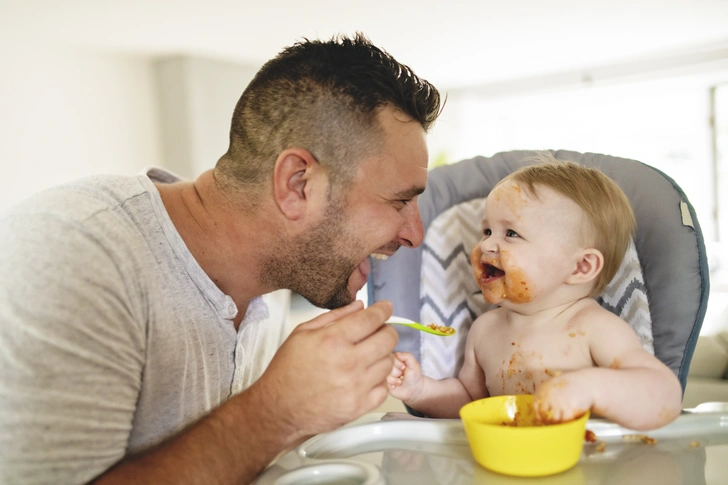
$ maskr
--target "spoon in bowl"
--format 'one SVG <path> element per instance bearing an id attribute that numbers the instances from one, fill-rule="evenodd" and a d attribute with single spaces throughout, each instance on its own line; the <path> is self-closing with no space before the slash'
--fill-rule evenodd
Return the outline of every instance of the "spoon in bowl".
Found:
<path id="1" fill-rule="evenodd" d="M 410 327 L 431 334 L 441 336 L 451 336 L 457 332 L 453 327 L 441 326 L 433 324 L 424 325 L 402 317 L 393 317 L 385 323 Z"/>

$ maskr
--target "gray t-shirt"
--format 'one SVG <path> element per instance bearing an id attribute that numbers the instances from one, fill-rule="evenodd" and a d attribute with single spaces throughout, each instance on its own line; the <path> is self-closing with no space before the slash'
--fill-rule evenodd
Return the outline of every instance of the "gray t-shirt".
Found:
<path id="1" fill-rule="evenodd" d="M 238 311 L 232 299 L 220 291 L 197 263 L 172 224 L 153 181 L 172 182 L 174 175 L 155 169 L 135 177 L 105 176 L 93 177 L 42 192 L 0 217 L 0 483 L 86 483 L 128 454 L 143 451 L 190 424 L 254 382 L 261 375 L 280 342 L 283 325 L 280 312 L 273 311 L 277 321 L 271 321 L 264 296 L 253 300 L 237 333 L 231 320 Z"/>

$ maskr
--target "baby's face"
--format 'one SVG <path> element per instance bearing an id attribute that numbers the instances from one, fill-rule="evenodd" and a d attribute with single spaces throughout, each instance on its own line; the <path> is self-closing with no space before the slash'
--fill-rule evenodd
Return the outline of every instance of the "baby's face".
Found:
<path id="1" fill-rule="evenodd" d="M 486 301 L 499 305 L 505 300 L 517 304 L 528 303 L 539 297 L 550 294 L 562 285 L 575 268 L 579 253 L 584 245 L 580 243 L 583 212 L 574 201 L 547 187 L 537 186 L 538 198 L 513 181 L 506 181 L 494 189 L 487 198 L 482 226 L 483 236 L 470 255 L 475 277 Z"/>

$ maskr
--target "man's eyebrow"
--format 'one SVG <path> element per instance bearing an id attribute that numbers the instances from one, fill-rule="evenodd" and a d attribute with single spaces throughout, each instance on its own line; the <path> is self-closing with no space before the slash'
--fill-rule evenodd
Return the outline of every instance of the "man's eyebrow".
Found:
<path id="1" fill-rule="evenodd" d="M 411 199 L 421 194 L 425 191 L 425 187 L 411 187 L 411 188 L 395 193 L 393 196 L 394 199 L 405 200 Z"/>

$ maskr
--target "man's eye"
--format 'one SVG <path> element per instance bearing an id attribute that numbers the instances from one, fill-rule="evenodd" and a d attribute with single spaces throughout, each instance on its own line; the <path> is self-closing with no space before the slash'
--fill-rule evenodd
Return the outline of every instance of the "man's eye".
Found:
<path id="1" fill-rule="evenodd" d="M 512 230 L 507 230 L 506 233 L 506 237 L 519 237 L 518 233 Z"/>
<path id="2" fill-rule="evenodd" d="M 396 211 L 401 211 L 408 207 L 409 203 L 412 202 L 412 199 L 401 199 L 399 200 L 394 200 L 393 202 L 393 206 L 398 210 Z"/>

